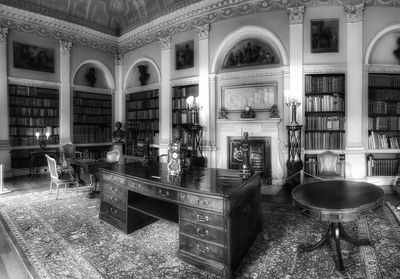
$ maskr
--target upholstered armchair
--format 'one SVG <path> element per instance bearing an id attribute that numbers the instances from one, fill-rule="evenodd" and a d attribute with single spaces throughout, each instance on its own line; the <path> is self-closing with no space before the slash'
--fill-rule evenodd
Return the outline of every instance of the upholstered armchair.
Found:
<path id="1" fill-rule="evenodd" d="M 343 171 L 342 170 L 344 166 L 339 154 L 337 154 L 331 151 L 325 151 L 317 155 L 317 160 L 313 164 L 313 168 L 316 169 L 316 175 L 309 175 L 309 177 L 306 177 L 306 182 L 311 182 L 317 180 L 327 180 L 344 179 Z"/>

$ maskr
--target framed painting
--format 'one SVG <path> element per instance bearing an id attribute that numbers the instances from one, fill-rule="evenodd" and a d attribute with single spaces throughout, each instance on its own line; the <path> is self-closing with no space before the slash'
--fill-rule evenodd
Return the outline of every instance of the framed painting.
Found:
<path id="1" fill-rule="evenodd" d="M 190 40 L 183 43 L 177 44 L 175 46 L 175 52 L 176 70 L 186 69 L 189 68 L 194 67 L 194 40 Z"/>
<path id="2" fill-rule="evenodd" d="M 54 73 L 54 50 L 52 49 L 20 43 L 13 41 L 13 59 L 14 67 L 17 68 Z"/>
<path id="3" fill-rule="evenodd" d="M 324 19 L 322 20 L 311 20 L 311 53 L 319 53 L 338 52 L 339 24 L 339 19 Z"/>
<path id="4" fill-rule="evenodd" d="M 277 100 L 276 84 L 257 84 L 255 85 L 247 85 L 228 87 L 223 87 L 221 97 L 221 106 L 225 108 L 228 112 L 241 112 L 247 105 L 255 111 L 270 111 L 272 105 L 276 104 Z"/>

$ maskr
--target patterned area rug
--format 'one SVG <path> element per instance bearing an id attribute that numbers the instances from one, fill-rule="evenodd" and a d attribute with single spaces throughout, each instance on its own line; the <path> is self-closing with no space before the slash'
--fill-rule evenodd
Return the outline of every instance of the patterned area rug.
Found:
<path id="1" fill-rule="evenodd" d="M 74 191 L 60 191 L 60 199 L 55 201 L 55 194 L 47 192 L 28 194 L 0 199 L 1 220 L 35 278 L 192 278 L 219 278 L 215 275 L 200 270 L 179 260 L 177 256 L 178 246 L 178 224 L 162 221 L 158 221 L 131 234 L 126 235 L 98 218 L 99 208 L 99 199 L 86 199 L 87 189 L 79 189 L 78 193 Z M 346 242 L 341 242 L 345 267 L 345 272 L 339 272 L 336 268 L 336 254 L 333 243 L 311 252 L 299 254 L 297 248 L 299 243 L 312 243 L 318 241 L 326 230 L 328 224 L 316 221 L 300 214 L 287 205 L 274 205 L 262 203 L 264 231 L 259 236 L 235 273 L 236 278 L 393 278 L 400 278 L 400 221 L 393 208 L 387 204 L 368 216 L 356 222 L 345 223 L 345 228 L 350 235 L 369 238 L 372 242 L 371 246 L 354 247 Z"/>

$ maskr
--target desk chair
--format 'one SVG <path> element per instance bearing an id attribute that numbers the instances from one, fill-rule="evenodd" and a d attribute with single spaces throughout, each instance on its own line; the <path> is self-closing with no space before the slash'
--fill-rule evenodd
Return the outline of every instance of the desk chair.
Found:
<path id="1" fill-rule="evenodd" d="M 79 158 L 82 157 L 82 152 L 76 150 L 76 146 L 73 144 L 65 144 L 60 148 L 61 158 L 61 164 L 63 168 L 70 168 L 72 169 L 71 165 L 71 161 L 75 158 Z"/>
<path id="2" fill-rule="evenodd" d="M 325 151 L 317 155 L 317 159 L 313 167 L 316 168 L 316 174 L 315 176 L 307 174 L 313 178 L 307 178 L 307 183 L 319 180 L 339 180 L 344 178 L 342 174 L 342 167 L 343 163 L 340 159 L 340 155 L 329 151 Z"/>
<path id="3" fill-rule="evenodd" d="M 64 185 L 66 191 L 66 189 L 68 184 L 75 184 L 73 175 L 69 172 L 59 172 L 56 161 L 55 159 L 46 154 L 45 155 L 47 161 L 50 173 L 51 178 L 50 185 L 50 191 L 51 193 L 53 184 L 55 184 L 57 188 L 57 194 L 56 199 L 58 199 L 59 193 L 59 187 L 60 185 Z"/>
<path id="4" fill-rule="evenodd" d="M 164 163 L 168 163 L 168 154 L 162 154 L 158 155 L 158 162 Z"/>

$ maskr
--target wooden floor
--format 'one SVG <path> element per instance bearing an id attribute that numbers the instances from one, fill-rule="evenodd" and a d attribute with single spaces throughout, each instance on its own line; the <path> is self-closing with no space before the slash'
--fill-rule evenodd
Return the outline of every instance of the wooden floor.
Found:
<path id="1" fill-rule="evenodd" d="M 7 234 L 0 222 L 0 279 L 21 279 L 32 278 L 25 266 L 22 260 Z M 0 199 L 7 196 L 23 194 L 33 192 L 44 191 L 49 189 L 49 183 L 50 179 L 49 174 L 41 174 L 32 178 L 27 176 L 21 176 L 13 178 L 6 178 L 5 180 L 4 187 L 13 192 L 2 194 L 0 195 Z M 262 201 L 274 203 L 291 203 L 290 197 L 286 191 L 282 190 L 273 195 L 262 195 Z M 400 200 L 396 195 L 388 193 L 390 194 L 385 194 L 385 199 L 395 205 L 400 204 Z M 86 177 L 82 177 L 84 180 L 89 181 Z"/>

